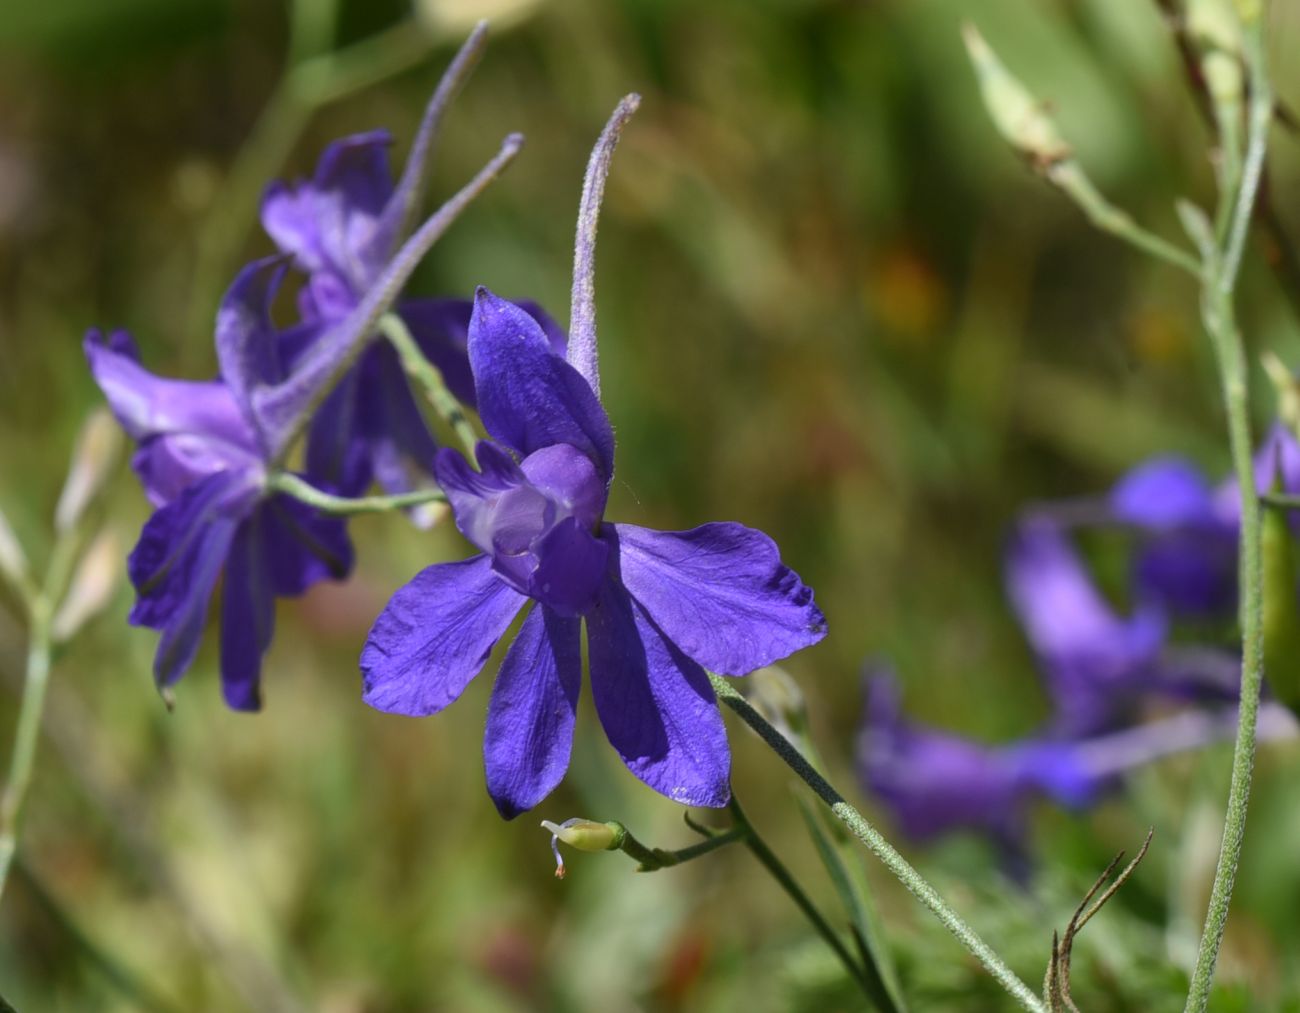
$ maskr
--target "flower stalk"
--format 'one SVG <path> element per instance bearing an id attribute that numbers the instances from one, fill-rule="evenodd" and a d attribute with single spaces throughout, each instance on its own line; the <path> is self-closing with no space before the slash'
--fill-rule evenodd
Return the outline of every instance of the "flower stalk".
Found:
<path id="1" fill-rule="evenodd" d="M 1236 279 L 1262 176 L 1273 104 L 1263 41 L 1262 12 L 1258 11 L 1243 33 L 1243 52 L 1248 69 L 1250 93 L 1246 152 L 1238 191 L 1221 193 L 1221 201 L 1233 208 L 1221 254 L 1206 255 L 1203 274 L 1202 317 L 1216 354 L 1222 384 L 1232 457 L 1241 499 L 1241 529 L 1239 550 L 1242 662 L 1238 726 L 1221 848 L 1185 1010 L 1189 1013 L 1202 1013 L 1207 1008 L 1216 962 L 1224 932 L 1244 835 L 1253 769 L 1264 658 L 1262 522 L 1252 456 L 1246 359 L 1233 305 Z"/>
<path id="2" fill-rule="evenodd" d="M 277 472 L 269 476 L 267 482 L 268 490 L 288 495 L 326 514 L 334 516 L 349 516 L 362 514 L 391 512 L 429 504 L 446 502 L 446 496 L 440 489 L 432 488 L 397 494 L 360 497 L 341 497 L 322 491 L 294 474 L 287 472 Z"/>
<path id="3" fill-rule="evenodd" d="M 1044 1007 L 1037 996 L 955 911 L 951 909 L 938 893 L 920 874 L 809 762 L 777 728 L 772 725 L 723 677 L 711 674 L 710 679 L 718 699 L 740 717 L 770 747 L 834 814 L 858 840 L 862 842 L 917 899 L 934 914 L 957 939 L 1026 1010 L 1042 1013 Z"/>
<path id="4" fill-rule="evenodd" d="M 14 861 L 23 814 L 33 775 L 49 679 L 54 638 L 52 621 L 76 560 L 80 542 L 79 529 L 74 528 L 63 533 L 58 537 L 43 584 L 23 597 L 28 621 L 28 646 L 23 687 L 9 769 L 0 798 L 0 897 L 2 897 Z"/>
<path id="5" fill-rule="evenodd" d="M 405 322 L 396 313 L 387 313 L 379 320 L 380 331 L 396 351 L 405 373 L 421 390 L 440 419 L 452 428 L 467 454 L 473 456 L 478 440 L 478 436 L 459 402 L 451 392 L 438 368 L 423 354 Z"/>

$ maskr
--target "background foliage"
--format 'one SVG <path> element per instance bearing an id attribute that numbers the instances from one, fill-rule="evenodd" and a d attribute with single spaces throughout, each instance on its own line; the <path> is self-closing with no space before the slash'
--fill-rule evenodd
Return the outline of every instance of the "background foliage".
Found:
<path id="1" fill-rule="evenodd" d="M 1228 466 L 1213 372 L 1188 282 L 1103 238 L 1010 155 L 986 123 L 957 29 L 967 16 L 1055 112 L 1098 185 L 1148 224 L 1175 230 L 1171 196 L 1211 191 L 1207 141 L 1155 3 L 1108 0 L 822 0 L 494 0 L 427 0 L 416 14 L 438 43 L 414 69 L 316 112 L 283 171 L 306 174 L 326 140 L 383 124 L 404 148 L 441 67 L 475 16 L 503 14 L 486 59 L 450 115 L 435 173 L 435 194 L 449 194 L 513 128 L 530 137 L 522 159 L 436 248 L 415 282 L 418 292 L 465 295 L 479 282 L 565 313 L 574 215 L 586 152 L 618 95 L 635 88 L 646 100 L 614 162 L 598 269 L 605 394 L 620 440 L 612 516 L 667 529 L 728 517 L 769 531 L 817 593 L 833 635 L 791 662 L 836 782 L 850 788 L 863 659 L 892 658 L 918 718 L 993 741 L 1028 732 L 1045 710 L 1037 677 L 1001 590 L 1001 549 L 1008 524 L 1026 502 L 1099 491 L 1145 453 L 1181 451 L 1219 474 Z M 222 708 L 210 642 L 167 714 L 149 682 L 154 635 L 124 625 L 130 590 L 58 661 L 19 878 L 0 913 L 0 991 L 21 1010 L 136 1009 L 76 934 L 85 933 L 172 1008 L 371 1010 L 834 1009 L 854 1003 L 833 960 L 741 851 L 642 877 L 620 856 L 575 856 L 561 884 L 533 815 L 502 825 L 485 795 L 479 755 L 489 679 L 478 679 L 454 714 L 419 722 L 378 714 L 360 704 L 356 652 L 388 594 L 424 564 L 466 552 L 450 525 L 422 534 L 388 518 L 354 521 L 362 563 L 354 580 L 281 607 L 260 717 Z M 75 430 L 97 398 L 79 349 L 87 325 L 129 326 L 159 373 L 211 374 L 210 312 L 195 278 L 197 238 L 215 216 L 248 233 L 241 255 L 268 253 L 271 244 L 222 197 L 222 180 L 278 79 L 288 30 L 285 10 L 252 0 L 52 0 L 0 6 L 0 505 L 38 558 Z M 966 838 L 907 852 L 1030 982 L 1040 978 L 1051 934 L 1110 855 L 1158 828 L 1147 863 L 1080 940 L 1074 980 L 1084 1009 L 1175 1010 L 1213 871 L 1228 767 L 1227 746 L 1146 769 L 1090 814 L 1037 813 L 1033 851 L 1043 860 L 1024 890 L 1006 883 L 986 845 Z M 1216 1009 L 1300 1009 L 1299 747 L 1264 746 Z M 688 844 L 679 811 L 635 782 L 608 750 L 585 700 L 570 778 L 536 816 L 618 818 L 656 845 Z M 995 1009 L 1006 1001 L 948 938 L 872 867 L 907 991 L 917 1009 Z M 734 727 L 738 793 L 780 851 L 833 904 L 778 761 Z M 1248 341 L 1300 362 L 1297 321 L 1254 248 L 1242 305 Z M 1300 144 L 1281 132 L 1270 167 L 1281 220 L 1300 230 Z M 1300 64 L 1283 57 L 1300 31 L 1300 9 L 1278 2 L 1270 34 L 1279 94 L 1300 101 Z M 0 730 L 9 735 L 24 639 L 12 611 L 0 610 Z M 340 10 L 340 44 L 406 17 L 403 3 L 349 1 Z M 110 504 L 124 546 L 134 541 L 146 505 L 124 473 Z M 1089 548 L 1118 596 L 1122 545 L 1103 538 Z"/>

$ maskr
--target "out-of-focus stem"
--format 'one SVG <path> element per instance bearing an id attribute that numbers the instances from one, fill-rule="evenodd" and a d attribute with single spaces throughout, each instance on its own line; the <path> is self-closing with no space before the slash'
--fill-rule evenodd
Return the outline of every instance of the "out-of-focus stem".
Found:
<path id="1" fill-rule="evenodd" d="M 1200 274 L 1200 265 L 1194 257 L 1181 248 L 1138 225 L 1127 213 L 1111 204 L 1094 186 L 1072 157 L 1049 166 L 1045 171 L 1046 177 L 1075 202 L 1094 226 L 1127 242 L 1143 252 L 1156 257 L 1195 275 Z"/>
<path id="2" fill-rule="evenodd" d="M 2 896 L 16 852 L 24 807 L 33 775 L 48 684 L 53 643 L 52 623 L 54 614 L 67 586 L 81 542 L 81 531 L 75 526 L 58 536 L 43 583 L 25 601 L 28 623 L 28 645 L 24 680 L 9 769 L 0 798 L 0 896 Z"/>
<path id="3" fill-rule="evenodd" d="M 28 649 L 24 682 L 9 771 L 3 793 L 0 797 L 0 896 L 3 892 L 14 858 L 24 805 L 32 778 L 49 674 L 51 646 L 51 606 L 42 593 L 31 603 L 29 611 Z"/>

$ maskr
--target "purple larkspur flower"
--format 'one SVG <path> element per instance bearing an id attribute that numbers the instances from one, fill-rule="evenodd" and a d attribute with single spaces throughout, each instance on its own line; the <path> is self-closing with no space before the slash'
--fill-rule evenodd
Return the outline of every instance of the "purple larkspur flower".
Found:
<path id="1" fill-rule="evenodd" d="M 965 830 L 991 837 L 1015 868 L 1025 855 L 1027 807 L 1036 798 L 1045 798 L 1076 811 L 1093 805 L 1127 773 L 1165 757 L 1234 738 L 1236 727 L 1236 707 L 1189 708 L 1151 722 L 1132 724 L 1104 734 L 1064 739 L 1048 732 L 1004 744 L 987 744 L 911 721 L 903 713 L 897 683 L 888 671 L 874 670 L 866 681 L 866 710 L 859 728 L 856 746 L 857 769 L 862 783 L 889 808 L 903 833 L 920 843 Z M 1260 712 L 1260 735 L 1268 739 L 1292 739 L 1298 734 L 1295 718 L 1284 705 L 1266 701 Z"/>
<path id="2" fill-rule="evenodd" d="M 1006 745 L 989 745 L 913 723 L 903 715 L 899 691 L 891 675 L 876 673 L 867 682 L 867 709 L 857 737 L 857 765 L 862 782 L 889 807 L 903 832 L 916 841 L 927 841 L 960 830 L 972 830 L 989 836 L 1012 855 L 1021 852 L 1025 835 L 1025 808 L 1035 796 L 1046 796 L 1069 808 L 1081 808 L 1095 801 L 1106 782 L 1085 763 L 1076 743 L 1070 740 L 1030 739 Z"/>
<path id="3" fill-rule="evenodd" d="M 468 349 L 481 419 L 492 440 L 477 447 L 478 472 L 453 450 L 439 450 L 434 469 L 463 535 L 483 552 L 465 561 L 429 566 L 397 593 L 376 621 L 361 656 L 365 701 L 383 711 L 416 716 L 434 714 L 453 702 L 483 667 L 493 647 L 521 611 L 531 607 L 501 666 L 491 695 L 484 744 L 488 791 L 507 819 L 539 803 L 561 781 L 568 765 L 582 674 L 581 629 L 586 624 L 592 694 L 606 735 L 633 775 L 681 804 L 722 807 L 729 799 L 730 752 L 707 672 L 741 676 L 821 640 L 826 625 L 809 589 L 780 559 L 777 547 L 765 534 L 735 523 L 712 523 L 685 532 L 663 532 L 602 520 L 614 468 L 614 436 L 598 394 L 591 271 L 596 208 L 617 132 L 636 105 L 633 97 L 621 104 L 592 156 L 580 214 L 573 323 L 567 357 L 559 355 L 538 321 L 517 306 L 480 288 L 469 327 Z"/>
<path id="4" fill-rule="evenodd" d="M 1141 594 L 1165 606 L 1171 613 L 1196 618 L 1211 618 L 1231 614 L 1237 599 L 1237 547 L 1240 513 L 1240 495 L 1235 478 L 1229 476 L 1213 486 L 1198 467 L 1181 457 L 1161 456 L 1137 465 L 1114 486 L 1108 497 L 1108 517 L 1141 533 L 1142 539 L 1133 564 L 1135 584 Z M 1283 492 L 1300 494 L 1300 445 L 1284 425 L 1274 424 L 1260 446 L 1254 459 L 1257 490 L 1267 492 L 1277 479 Z"/>
<path id="5" fill-rule="evenodd" d="M 1166 622 L 1162 609 L 1140 602 L 1131 617 L 1121 618 L 1100 593 L 1065 534 L 1050 519 L 1024 518 L 1011 536 L 1006 559 L 1007 591 L 1043 673 L 1055 714 L 1055 726 L 1064 734 L 1094 733 L 1112 723 L 1160 681 L 1159 657 L 1165 642 Z"/>
<path id="6" fill-rule="evenodd" d="M 91 371 L 119 422 L 137 444 L 132 463 L 155 507 L 129 560 L 128 570 L 138 596 L 129 621 L 161 631 L 153 672 L 160 689 L 170 687 L 187 671 L 198 649 L 211 597 L 223 572 L 220 667 L 224 697 L 231 708 L 253 711 L 259 707 L 261 659 L 271 640 L 274 618 L 273 597 L 300 594 L 320 579 L 345 576 L 352 566 L 352 551 L 343 523 L 286 496 L 266 493 L 270 443 L 248 405 L 250 391 L 257 385 L 274 385 L 284 380 L 278 340 L 267 310 L 283 267 L 278 261 L 260 261 L 244 269 L 223 298 L 217 322 L 222 378 L 204 383 L 158 377 L 143 368 L 131 337 L 121 330 L 107 337 L 91 330 L 84 345 Z"/>
<path id="7" fill-rule="evenodd" d="M 290 359 L 306 351 L 338 322 L 349 317 L 382 277 L 403 238 L 422 186 L 436 133 L 450 94 L 468 73 L 484 40 L 481 28 L 465 43 L 430 102 L 400 180 L 394 185 L 388 164 L 389 132 L 375 131 L 343 138 L 326 147 L 310 180 L 271 184 L 264 195 L 261 214 L 264 229 L 307 279 L 299 293 L 299 308 L 304 326 L 296 331 L 287 351 Z M 436 445 L 406 379 L 397 354 L 387 342 L 372 342 L 315 413 L 307 438 L 307 473 L 348 495 L 358 495 L 375 480 L 392 494 L 408 491 L 431 469 Z M 463 403 L 474 405 L 474 387 L 465 348 L 472 300 L 406 298 L 395 301 L 390 311 L 399 316 L 427 359 L 439 369 L 449 389 Z M 541 324 L 557 353 L 564 354 L 565 333 L 536 303 L 519 302 Z"/>

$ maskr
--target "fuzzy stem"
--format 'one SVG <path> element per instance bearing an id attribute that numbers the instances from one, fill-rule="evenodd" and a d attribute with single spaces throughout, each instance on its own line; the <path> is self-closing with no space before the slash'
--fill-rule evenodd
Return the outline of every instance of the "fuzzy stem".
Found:
<path id="1" fill-rule="evenodd" d="M 380 329 L 397 353 L 404 371 L 411 380 L 418 385 L 438 416 L 454 430 L 468 457 L 473 459 L 478 438 L 460 403 L 448 388 L 441 372 L 425 356 L 404 322 L 397 314 L 388 313 L 380 321 Z"/>
<path id="2" fill-rule="evenodd" d="M 603 130 L 590 156 L 584 180 L 577 223 L 572 288 L 568 360 L 587 380 L 599 398 L 600 391 L 594 284 L 595 250 L 599 214 L 613 154 L 624 127 L 641 102 L 639 94 L 631 93 L 621 100 Z"/>
<path id="3" fill-rule="evenodd" d="M 932 912 L 957 939 L 1026 1010 L 1043 1013 L 1044 1008 L 1038 997 L 940 896 L 937 892 L 906 860 L 808 761 L 777 729 L 773 726 L 723 677 L 710 673 L 711 683 L 719 699 L 760 736 L 832 812 L 899 880 L 918 900 Z"/>
<path id="4" fill-rule="evenodd" d="M 1185 1010 L 1189 1013 L 1202 1013 L 1207 1008 L 1217 957 L 1224 932 L 1244 835 L 1253 769 L 1263 666 L 1263 622 L 1261 510 L 1255 479 L 1250 428 L 1246 358 L 1233 307 L 1234 288 L 1263 169 L 1273 102 L 1267 75 L 1260 14 L 1244 34 L 1245 55 L 1250 74 L 1250 107 L 1247 150 L 1238 193 L 1221 195 L 1234 209 L 1222 256 L 1207 257 L 1202 304 L 1203 321 L 1215 349 L 1221 377 L 1233 462 L 1241 500 L 1240 556 L 1240 621 L 1242 632 L 1242 664 L 1238 726 L 1221 848 Z"/>

